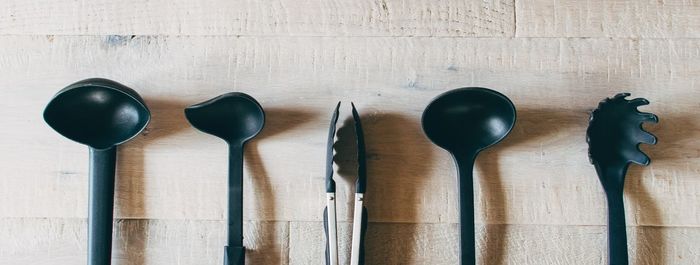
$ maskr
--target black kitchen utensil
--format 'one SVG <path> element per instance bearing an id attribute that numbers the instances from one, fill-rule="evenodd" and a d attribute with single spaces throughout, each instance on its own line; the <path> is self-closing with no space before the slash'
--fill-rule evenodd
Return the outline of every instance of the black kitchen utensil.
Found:
<path id="1" fill-rule="evenodd" d="M 89 146 L 90 150 L 88 236 L 88 265 L 109 265 L 111 261 L 112 232 L 116 158 L 117 146 L 129 140 L 139 134 L 146 126 L 150 119 L 150 112 L 141 97 L 133 90 L 119 83 L 105 79 L 94 78 L 83 80 L 68 86 L 57 93 L 48 104 L 43 114 L 45 121 L 55 130 L 62 135 L 74 141 Z"/>
<path id="2" fill-rule="evenodd" d="M 333 178 L 334 170 L 333 166 L 334 156 L 334 146 L 337 122 L 339 113 L 339 109 L 341 102 L 338 102 L 332 116 L 328 135 L 326 152 L 326 185 L 327 205 L 324 211 L 324 228 L 326 236 L 326 265 L 338 265 L 338 248 L 336 208 L 336 184 Z"/>
<path id="3" fill-rule="evenodd" d="M 228 234 L 224 257 L 224 265 L 245 265 L 245 248 L 243 244 L 243 155 L 245 143 L 254 137 L 262 130 L 265 120 L 265 115 L 262 107 L 255 99 L 244 93 L 233 92 L 225 94 L 204 102 L 190 106 L 185 109 L 185 115 L 192 126 L 203 132 L 216 136 L 226 141 L 229 146 L 229 175 L 228 206 Z"/>
<path id="4" fill-rule="evenodd" d="M 364 195 L 366 191 L 366 183 L 367 181 L 365 148 L 364 135 L 359 114 L 356 109 L 355 105 L 351 103 L 352 107 L 352 111 L 355 127 L 357 151 L 357 164 L 358 162 L 357 179 L 355 185 L 355 193 L 353 229 L 351 251 L 351 265 L 364 265 L 364 241 L 367 225 L 368 215 L 366 207 L 364 205 Z"/>
<path id="5" fill-rule="evenodd" d="M 476 157 L 483 150 L 497 143 L 506 137 L 513 128 L 516 118 L 516 111 L 512 102 L 503 94 L 486 88 L 470 87 L 451 90 L 436 97 L 425 109 L 422 118 L 422 126 L 425 133 L 432 142 L 451 153 L 458 169 L 460 220 L 460 265 L 476 264 L 474 213 L 473 168 Z"/>
<path id="6" fill-rule="evenodd" d="M 625 217 L 624 210 L 623 193 L 625 176 L 630 163 L 635 163 L 641 165 L 649 165 L 650 159 L 639 148 L 640 143 L 653 144 L 657 141 L 656 137 L 642 129 L 643 122 L 658 123 L 658 118 L 655 114 L 638 112 L 637 107 L 649 104 L 648 100 L 641 98 L 626 100 L 630 93 L 622 93 L 600 102 L 597 109 L 592 112 L 587 133 L 587 141 L 589 145 L 589 157 L 596 170 L 607 197 L 608 211 L 609 265 L 628 265 L 628 255 Z"/>
<path id="7" fill-rule="evenodd" d="M 367 220 L 368 216 L 366 207 L 364 205 L 364 195 L 366 191 L 366 179 L 367 179 L 364 135 L 361 123 L 360 117 L 354 105 L 351 102 L 355 129 L 356 139 L 357 161 L 358 166 L 357 175 L 357 179 L 355 185 L 356 192 L 355 194 L 352 239 L 351 246 L 350 265 L 364 265 L 364 241 L 367 225 Z M 336 107 L 331 119 L 328 137 L 327 148 L 326 180 L 327 206 L 324 212 L 324 226 L 326 234 L 326 265 L 338 265 L 338 257 L 337 226 L 336 211 L 336 199 L 335 195 L 336 187 L 333 177 L 333 146 L 340 105 L 340 101 Z"/>

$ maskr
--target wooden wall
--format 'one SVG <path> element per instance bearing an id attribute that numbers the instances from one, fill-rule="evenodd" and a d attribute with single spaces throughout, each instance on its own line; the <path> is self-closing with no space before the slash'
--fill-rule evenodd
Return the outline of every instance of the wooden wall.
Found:
<path id="1" fill-rule="evenodd" d="M 54 93 L 70 83 L 89 77 L 107 77 L 136 89 L 152 110 L 152 122 L 142 135 L 120 148 L 115 213 L 114 265 L 210 265 L 223 263 L 227 150 L 223 141 L 193 130 L 183 117 L 183 107 L 233 90 L 256 96 L 267 112 L 267 124 L 262 134 L 247 146 L 245 158 L 245 239 L 251 265 L 323 264 L 324 159 L 328 121 L 336 101 L 355 102 L 363 116 L 369 159 L 367 264 L 457 264 L 458 246 L 455 169 L 449 156 L 422 135 L 419 118 L 427 102 L 440 93 L 456 87 L 483 86 L 503 92 L 515 102 L 519 119 L 510 137 L 478 158 L 475 175 L 478 258 L 481 264 L 556 265 L 606 263 L 606 201 L 592 164 L 588 163 L 585 135 L 589 114 L 601 99 L 625 91 L 653 102 L 642 109 L 659 115 L 661 122 L 646 128 L 659 137 L 659 145 L 642 147 L 654 161 L 645 169 L 634 165 L 627 176 L 625 197 L 632 264 L 700 264 L 700 0 L 614 0 L 564 1 L 542 0 L 339 0 L 321 1 L 299 0 L 248 1 L 238 0 L 125 0 L 121 1 L 3 0 L 0 7 L 0 265 L 55 265 L 86 263 L 87 148 L 61 137 L 42 121 L 42 110 Z M 339 180 L 342 259 L 347 259 L 354 178 L 341 163 Z M 349 103 L 341 109 L 341 126 L 349 116 Z"/>

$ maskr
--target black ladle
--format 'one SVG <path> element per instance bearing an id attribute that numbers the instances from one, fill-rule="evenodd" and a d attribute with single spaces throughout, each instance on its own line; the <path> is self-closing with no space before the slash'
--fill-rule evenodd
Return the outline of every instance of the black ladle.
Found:
<path id="1" fill-rule="evenodd" d="M 190 106 L 185 109 L 185 115 L 192 126 L 203 132 L 216 136 L 226 141 L 229 146 L 229 175 L 228 206 L 228 234 L 224 257 L 224 265 L 245 265 L 245 248 L 243 244 L 243 155 L 245 143 L 257 135 L 264 127 L 265 115 L 262 107 L 255 99 L 244 93 L 233 92 L 225 94 L 204 102 Z"/>
<path id="2" fill-rule="evenodd" d="M 43 114 L 45 121 L 56 131 L 69 139 L 89 146 L 90 150 L 88 236 L 88 265 L 108 265 L 111 261 L 111 239 L 112 233 L 116 156 L 117 146 L 129 140 L 139 134 L 146 126 L 150 119 L 150 112 L 141 97 L 133 90 L 119 83 L 110 80 L 94 78 L 77 82 L 59 91 L 48 104 Z"/>
<path id="3" fill-rule="evenodd" d="M 497 143 L 507 136 L 512 129 L 516 119 L 516 111 L 512 102 L 502 94 L 486 88 L 470 87 L 452 90 L 442 94 L 433 100 L 426 108 L 422 117 L 422 126 L 425 133 L 432 142 L 451 153 L 453 158 L 457 165 L 459 174 L 460 226 L 460 265 L 476 264 L 474 214 L 473 168 L 475 159 L 479 152 Z"/>
<path id="4" fill-rule="evenodd" d="M 642 123 L 647 122 L 655 123 L 659 121 L 655 114 L 639 112 L 636 107 L 649 104 L 646 99 L 640 98 L 629 100 L 625 99 L 630 93 L 622 93 L 600 102 L 598 108 L 592 112 L 587 133 L 587 139 L 589 146 L 589 159 L 594 165 L 601 183 L 606 193 L 608 208 L 608 256 L 610 265 L 628 265 L 628 255 L 623 195 L 625 176 L 630 163 L 642 165 L 649 165 L 650 159 L 639 148 L 640 143 L 655 144 L 657 140 L 655 136 L 643 130 Z"/>

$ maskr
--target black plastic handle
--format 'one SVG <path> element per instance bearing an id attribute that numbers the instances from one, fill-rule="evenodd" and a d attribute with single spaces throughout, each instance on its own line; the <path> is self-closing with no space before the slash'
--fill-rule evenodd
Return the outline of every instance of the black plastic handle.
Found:
<path id="1" fill-rule="evenodd" d="M 607 202 L 608 202 L 608 221 L 609 265 L 628 265 L 628 256 L 627 241 L 624 205 L 622 193 L 618 194 L 608 194 Z"/>
<path id="2" fill-rule="evenodd" d="M 472 154 L 456 154 L 452 156 L 457 164 L 459 177 L 458 180 L 459 191 L 460 239 L 460 265 L 474 265 L 476 264 L 474 207 L 473 171 L 474 161 L 476 156 Z"/>
<path id="3" fill-rule="evenodd" d="M 624 181 L 628 165 L 623 165 L 609 166 L 597 165 L 596 169 L 606 194 L 608 210 L 608 247 L 609 251 L 608 256 L 610 265 L 627 265 L 629 261 L 627 245 L 626 225 L 623 196 L 624 186 Z"/>
<path id="4" fill-rule="evenodd" d="M 224 265 L 243 265 L 245 261 L 245 249 L 243 246 L 243 150 L 243 144 L 229 144 L 229 152 L 228 209 L 228 233 L 225 260 Z"/>
<path id="5" fill-rule="evenodd" d="M 89 197 L 88 230 L 88 265 L 111 265 L 112 236 L 114 195 L 116 162 L 116 153 L 117 147 L 114 146 L 106 149 L 100 149 L 90 148 Z"/>
<path id="6" fill-rule="evenodd" d="M 225 249 L 224 264 L 227 265 L 232 265 L 245 264 L 245 247 L 234 247 L 226 246 Z"/>

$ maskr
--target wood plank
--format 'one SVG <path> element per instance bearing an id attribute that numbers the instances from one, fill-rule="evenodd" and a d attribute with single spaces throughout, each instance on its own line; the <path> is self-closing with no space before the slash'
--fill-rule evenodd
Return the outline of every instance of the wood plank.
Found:
<path id="1" fill-rule="evenodd" d="M 0 36 L 0 98 L 7 99 L 0 120 L 6 130 L 0 131 L 0 160 L 7 162 L 0 170 L 0 217 L 82 217 L 86 216 L 87 149 L 60 137 L 42 122 L 41 111 L 53 93 L 63 86 L 83 78 L 99 76 L 115 79 L 140 91 L 153 111 L 153 122 L 141 137 L 121 148 L 116 215 L 123 218 L 222 220 L 225 212 L 226 148 L 222 141 L 196 131 L 183 119 L 183 107 L 231 91 L 244 91 L 256 97 L 267 110 L 268 120 L 264 133 L 246 148 L 245 219 L 271 221 L 320 221 L 324 202 L 323 177 L 326 133 L 330 111 L 339 99 L 347 103 L 340 121 L 347 119 L 349 100 L 355 101 L 364 117 L 369 156 L 369 191 L 367 197 L 372 222 L 449 223 L 457 222 L 454 168 L 448 155 L 424 139 L 419 124 L 420 113 L 431 98 L 451 88 L 479 85 L 498 89 L 511 97 L 518 107 L 519 121 L 511 136 L 495 148 L 484 152 L 477 162 L 477 222 L 491 224 L 562 224 L 603 225 L 606 221 L 604 196 L 592 166 L 588 163 L 585 131 L 590 110 L 603 98 L 625 90 L 650 99 L 653 105 L 643 108 L 661 116 L 661 124 L 649 127 L 660 139 L 659 145 L 645 148 L 655 162 L 649 168 L 632 167 L 626 184 L 629 225 L 700 226 L 700 142 L 696 140 L 700 123 L 696 118 L 700 93 L 700 40 L 521 39 L 361 38 L 279 37 L 139 37 L 116 40 L 114 36 Z M 343 172 L 339 185 L 339 201 L 350 203 L 354 178 Z M 340 203 L 341 221 L 350 218 L 349 204 Z"/>
<path id="2" fill-rule="evenodd" d="M 578 1 L 526 0 L 517 0 L 516 5 L 517 37 L 604 37 L 627 38 L 700 38 L 700 1 L 694 0 L 673 0 L 667 1 L 637 0 L 600 0 Z"/>
<path id="3" fill-rule="evenodd" d="M 165 35 L 288 36 L 510 36 L 514 35 L 514 0 L 487 1 L 473 0 L 462 1 L 352 0 L 314 1 L 309 0 L 255 1 L 243 1 L 210 0 L 193 2 L 185 0 L 170 1 L 164 0 L 146 1 L 133 0 L 121 1 L 81 1 L 59 0 L 26 1 L 13 0 L 0 3 L 0 34 L 37 35 L 95 35 L 110 34 L 133 35 Z"/>
<path id="4" fill-rule="evenodd" d="M 478 264 L 571 265 L 604 264 L 606 259 L 606 227 L 600 226 L 481 225 L 477 229 Z M 120 220 L 115 224 L 113 265 L 161 264 L 221 264 L 225 224 L 218 221 L 144 220 Z M 8 265 L 39 264 L 44 265 L 85 264 L 86 223 L 82 220 L 71 219 L 2 218 L 0 222 L 0 263 Z M 452 224 L 417 224 L 369 223 L 366 241 L 366 264 L 457 264 L 457 226 Z M 301 264 L 323 264 L 324 240 L 322 222 L 293 222 L 289 225 L 285 222 L 247 222 L 246 229 L 247 260 L 251 263 L 260 265 Z M 645 265 L 660 264 L 698 264 L 700 257 L 694 240 L 700 236 L 700 228 L 628 227 L 629 237 L 628 241 L 632 263 Z M 341 258 L 346 261 L 349 250 L 350 225 L 344 222 L 340 227 Z"/>
<path id="5" fill-rule="evenodd" d="M 226 223 L 218 221 L 156 220 L 117 220 L 114 225 L 112 263 L 116 265 L 169 264 L 222 264 L 226 233 Z M 8 265 L 33 264 L 49 265 L 54 264 L 86 264 L 87 224 L 84 220 L 74 219 L 52 219 L 6 218 L 0 220 L 0 263 Z M 288 224 L 284 222 L 247 222 L 244 226 L 244 244 L 247 249 L 246 261 L 252 264 L 288 264 Z"/>
<path id="6" fill-rule="evenodd" d="M 568 265 L 576 265 L 605 264 L 607 259 L 607 229 L 602 226 L 551 226 L 529 225 L 478 225 L 476 234 L 477 242 L 477 264 Z M 458 264 L 458 226 L 445 224 L 405 224 L 369 223 L 366 238 L 366 264 Z M 700 256 L 694 242 L 700 232 L 699 228 L 687 228 L 631 227 L 627 229 L 631 264 L 697 264 L 700 260 Z M 324 234 L 321 224 L 312 222 L 304 223 L 292 222 L 290 229 L 290 265 L 302 264 L 323 265 Z M 347 262 L 351 232 L 350 224 L 340 225 L 340 258 Z"/>

